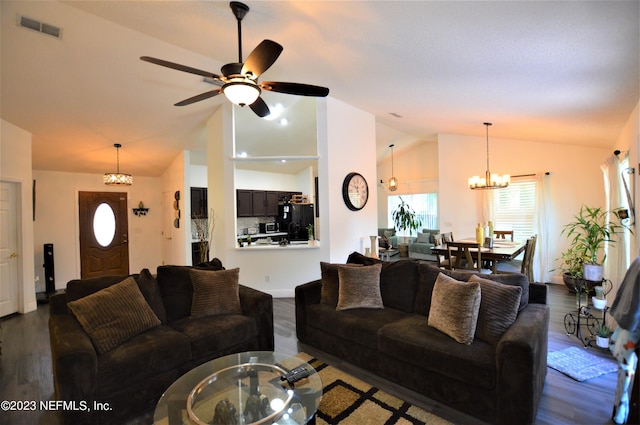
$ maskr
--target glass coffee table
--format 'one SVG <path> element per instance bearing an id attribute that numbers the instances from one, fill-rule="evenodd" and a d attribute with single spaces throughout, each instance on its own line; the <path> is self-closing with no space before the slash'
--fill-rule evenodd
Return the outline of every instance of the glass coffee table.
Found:
<path id="1" fill-rule="evenodd" d="M 189 371 L 173 383 L 160 398 L 154 413 L 154 425 L 213 424 L 278 424 L 282 425 L 295 424 L 305 424 L 313 419 L 321 400 L 323 389 L 321 380 L 313 367 L 300 358 L 272 352 L 247 352 L 225 356 L 205 363 Z M 293 377 L 292 372 L 301 371 L 301 376 Z"/>

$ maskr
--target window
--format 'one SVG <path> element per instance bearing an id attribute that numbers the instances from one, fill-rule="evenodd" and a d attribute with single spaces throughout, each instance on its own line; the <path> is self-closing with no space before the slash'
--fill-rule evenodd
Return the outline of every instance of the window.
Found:
<path id="1" fill-rule="evenodd" d="M 416 212 L 416 216 L 422 223 L 419 231 L 423 228 L 434 229 L 438 229 L 438 202 L 437 193 L 432 193 L 396 195 L 388 196 L 388 225 L 390 228 L 395 227 L 392 217 L 392 213 L 400 203 L 400 197 Z M 407 236 L 415 235 L 415 231 L 412 234 Z"/>
<path id="2" fill-rule="evenodd" d="M 503 189 L 495 190 L 493 210 L 494 223 L 494 229 L 499 230 L 514 230 L 514 240 L 525 240 L 534 234 L 534 214 L 536 195 L 536 184 L 535 180 L 520 180 L 518 181 L 512 181 L 508 187 Z"/>

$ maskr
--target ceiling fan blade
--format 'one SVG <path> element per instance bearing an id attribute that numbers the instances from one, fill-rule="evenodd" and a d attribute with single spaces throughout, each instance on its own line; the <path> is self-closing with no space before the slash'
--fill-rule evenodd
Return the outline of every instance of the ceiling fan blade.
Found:
<path id="1" fill-rule="evenodd" d="M 141 56 L 140 59 L 147 62 L 162 66 L 181 71 L 202 76 L 207 77 L 214 79 L 218 79 L 221 77 L 216 74 L 206 71 L 183 65 L 147 56 Z"/>
<path id="2" fill-rule="evenodd" d="M 241 71 L 243 75 L 251 74 L 255 79 L 273 65 L 283 50 L 283 47 L 279 44 L 271 40 L 265 39 L 251 52 L 244 63 Z"/>
<path id="3" fill-rule="evenodd" d="M 191 104 L 200 101 L 216 96 L 221 92 L 221 89 L 217 89 L 215 90 L 209 91 L 192 97 L 179 102 L 174 105 L 175 106 L 183 106 Z"/>
<path id="4" fill-rule="evenodd" d="M 253 111 L 255 114 L 262 118 L 266 117 L 266 116 L 270 115 L 270 111 L 266 103 L 259 97 L 258 97 L 256 101 L 250 105 L 249 106 Z"/>
<path id="5" fill-rule="evenodd" d="M 264 90 L 296 95 L 320 97 L 326 97 L 329 93 L 329 88 L 318 86 L 298 83 L 282 82 L 260 82 L 260 87 Z"/>

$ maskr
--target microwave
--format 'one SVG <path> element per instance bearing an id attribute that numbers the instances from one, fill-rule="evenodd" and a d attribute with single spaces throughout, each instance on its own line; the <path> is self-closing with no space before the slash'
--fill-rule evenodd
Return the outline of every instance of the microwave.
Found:
<path id="1" fill-rule="evenodd" d="M 275 223 L 261 223 L 259 224 L 260 228 L 260 233 L 274 233 L 278 231 L 277 228 L 277 223 L 273 222 Z"/>

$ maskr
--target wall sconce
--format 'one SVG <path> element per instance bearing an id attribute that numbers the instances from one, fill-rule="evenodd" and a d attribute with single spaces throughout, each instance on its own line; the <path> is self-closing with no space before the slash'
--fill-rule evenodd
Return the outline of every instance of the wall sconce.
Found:
<path id="1" fill-rule="evenodd" d="M 149 208 L 145 208 L 143 203 L 144 202 L 140 201 L 138 208 L 134 208 L 132 209 L 134 214 L 135 215 L 139 217 L 142 216 L 146 216 L 149 210 Z"/>

